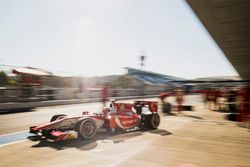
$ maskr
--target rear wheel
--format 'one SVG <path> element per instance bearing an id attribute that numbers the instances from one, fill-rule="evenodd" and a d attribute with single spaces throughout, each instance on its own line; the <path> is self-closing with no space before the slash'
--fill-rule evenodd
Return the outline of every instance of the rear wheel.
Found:
<path id="1" fill-rule="evenodd" d="M 160 118 L 159 114 L 155 113 L 153 114 L 152 115 L 152 116 L 150 120 L 150 125 L 151 129 L 157 129 L 160 124 Z"/>
<path id="2" fill-rule="evenodd" d="M 163 106 L 162 110 L 163 112 L 164 113 L 169 114 L 171 112 L 172 106 L 170 103 L 167 102 L 162 104 Z"/>
<path id="3" fill-rule="evenodd" d="M 91 119 L 85 119 L 81 121 L 78 124 L 76 129 L 78 133 L 79 137 L 86 139 L 91 139 L 95 137 L 97 128 L 95 121 Z"/>
<path id="4" fill-rule="evenodd" d="M 67 116 L 68 115 L 62 114 L 58 114 L 53 116 L 52 117 L 50 121 L 51 122 L 55 121 L 56 120 L 61 119 Z"/>
<path id="5" fill-rule="evenodd" d="M 146 115 L 141 115 L 141 128 L 152 129 L 157 129 L 160 123 L 160 117 L 158 113 L 152 113 L 154 114 Z"/>

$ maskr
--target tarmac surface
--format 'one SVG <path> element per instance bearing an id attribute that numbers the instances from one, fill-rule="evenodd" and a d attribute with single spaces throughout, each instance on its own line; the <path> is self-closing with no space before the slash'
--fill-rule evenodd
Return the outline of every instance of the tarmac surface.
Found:
<path id="1" fill-rule="evenodd" d="M 196 96 L 190 96 L 185 99 L 190 102 L 195 106 L 193 111 L 185 111 L 180 114 L 174 112 L 172 116 L 161 114 L 161 123 L 159 129 L 150 131 L 137 131 L 111 136 L 103 132 L 98 133 L 95 139 L 89 141 L 77 140 L 72 140 L 55 143 L 37 139 L 27 132 L 29 126 L 45 123 L 49 120 L 52 115 L 60 113 L 66 113 L 69 115 L 79 115 L 83 111 L 96 111 L 102 107 L 99 103 L 91 103 L 71 105 L 38 108 L 34 111 L 30 112 L 0 115 L 0 166 L 17 167 L 22 167 L 31 166 L 42 167 L 46 166 L 61 167 L 71 166 L 75 167 L 90 166 L 111 167 L 115 166 L 122 167 L 134 166 L 141 167 L 164 167 L 168 166 L 173 167 L 250 167 L 250 133 L 249 129 L 240 127 L 234 122 L 228 121 L 224 118 L 226 114 L 215 111 L 209 111 L 204 108 L 200 97 Z"/>

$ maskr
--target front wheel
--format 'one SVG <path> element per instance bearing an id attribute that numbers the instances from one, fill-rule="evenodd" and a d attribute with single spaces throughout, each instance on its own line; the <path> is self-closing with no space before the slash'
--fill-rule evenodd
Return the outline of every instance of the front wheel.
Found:
<path id="1" fill-rule="evenodd" d="M 78 124 L 76 129 L 78 133 L 79 137 L 86 139 L 91 139 L 95 137 L 97 128 L 95 121 L 91 119 L 85 119 L 81 121 Z"/>

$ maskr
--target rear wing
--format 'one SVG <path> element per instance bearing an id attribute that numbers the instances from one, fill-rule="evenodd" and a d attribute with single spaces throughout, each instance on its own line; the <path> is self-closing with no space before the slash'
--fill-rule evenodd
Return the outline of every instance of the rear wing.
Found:
<path id="1" fill-rule="evenodd" d="M 122 111 L 126 111 L 124 112 L 129 111 L 127 112 L 132 111 L 132 110 L 134 107 L 137 111 L 139 107 L 140 108 L 144 106 L 147 107 L 148 107 L 151 112 L 157 112 L 158 110 L 158 102 L 156 101 L 144 101 L 138 100 L 140 101 L 134 101 L 134 103 L 113 103 L 114 107 L 115 107 L 117 112 Z"/>
<path id="2" fill-rule="evenodd" d="M 135 107 L 139 105 L 142 106 L 148 106 L 149 110 L 152 112 L 157 112 L 158 110 L 158 102 L 156 101 L 134 101 L 134 105 Z"/>

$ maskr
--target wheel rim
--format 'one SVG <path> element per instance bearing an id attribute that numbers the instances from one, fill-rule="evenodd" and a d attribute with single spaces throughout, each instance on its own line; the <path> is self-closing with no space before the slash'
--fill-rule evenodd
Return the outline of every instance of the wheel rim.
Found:
<path id="1" fill-rule="evenodd" d="M 160 118 L 158 114 L 153 114 L 151 121 L 153 127 L 156 128 L 158 127 L 160 122 Z"/>
<path id="2" fill-rule="evenodd" d="M 95 127 L 93 123 L 89 121 L 85 122 L 84 122 L 82 127 L 81 130 L 81 134 L 85 137 L 91 137 L 93 135 L 95 131 Z"/>

